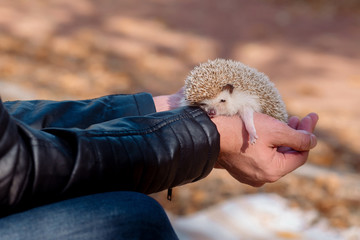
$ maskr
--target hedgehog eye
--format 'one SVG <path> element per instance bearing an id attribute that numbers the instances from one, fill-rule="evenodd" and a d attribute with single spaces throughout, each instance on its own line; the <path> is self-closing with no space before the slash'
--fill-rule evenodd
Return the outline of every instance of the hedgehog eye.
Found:
<path id="1" fill-rule="evenodd" d="M 225 99 L 221 99 L 220 102 L 226 102 L 226 100 Z"/>
<path id="2" fill-rule="evenodd" d="M 205 103 L 199 103 L 198 105 L 203 107 L 208 105 Z"/>

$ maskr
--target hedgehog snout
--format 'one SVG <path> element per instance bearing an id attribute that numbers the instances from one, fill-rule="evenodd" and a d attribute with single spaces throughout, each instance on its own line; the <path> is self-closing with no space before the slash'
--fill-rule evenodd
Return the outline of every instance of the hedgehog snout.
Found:
<path id="1" fill-rule="evenodd" d="M 216 110 L 212 108 L 211 108 L 207 110 L 207 115 L 208 113 L 209 117 L 214 117 L 216 114 Z"/>

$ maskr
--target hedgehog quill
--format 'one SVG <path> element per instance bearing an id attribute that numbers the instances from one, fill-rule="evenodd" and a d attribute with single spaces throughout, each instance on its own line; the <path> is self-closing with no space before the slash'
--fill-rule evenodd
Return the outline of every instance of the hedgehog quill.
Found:
<path id="1" fill-rule="evenodd" d="M 230 116 L 235 115 L 239 115 L 242 119 L 249 136 L 250 143 L 254 144 L 258 138 L 255 127 L 253 117 L 254 112 L 258 112 L 266 114 L 286 123 L 288 119 L 288 116 L 285 105 L 280 95 L 273 82 L 263 73 L 240 62 L 231 60 L 219 59 L 215 59 L 201 64 L 195 67 L 186 78 L 184 89 L 185 105 L 194 105 L 199 106 L 207 112 L 210 117 L 218 115 L 225 115 Z"/>

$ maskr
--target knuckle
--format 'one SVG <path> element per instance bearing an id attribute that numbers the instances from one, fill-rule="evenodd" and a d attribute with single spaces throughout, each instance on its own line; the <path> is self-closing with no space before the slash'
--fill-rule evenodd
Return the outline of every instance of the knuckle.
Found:
<path id="1" fill-rule="evenodd" d="M 299 147 L 300 149 L 298 150 L 309 150 L 311 146 L 311 137 L 310 133 L 306 132 L 303 133 L 305 134 L 302 134 L 299 140 Z"/>
<path id="2" fill-rule="evenodd" d="M 310 134 L 304 134 L 300 139 L 299 146 L 299 150 L 309 150 L 311 145 L 310 136 Z"/>

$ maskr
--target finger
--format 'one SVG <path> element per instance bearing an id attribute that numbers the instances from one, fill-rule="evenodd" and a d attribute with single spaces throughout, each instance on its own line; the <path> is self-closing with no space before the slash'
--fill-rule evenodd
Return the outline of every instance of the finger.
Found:
<path id="1" fill-rule="evenodd" d="M 303 129 L 297 130 L 292 128 L 286 124 L 282 122 L 267 115 L 263 114 L 256 113 L 254 116 L 255 125 L 257 126 L 258 134 L 262 133 L 267 135 L 260 136 L 259 141 L 264 141 L 270 147 L 276 148 L 282 146 L 291 148 L 297 151 L 308 151 L 316 146 L 316 136 Z M 308 129 L 312 128 L 315 123 L 312 122 L 312 118 L 311 117 L 306 120 L 303 119 L 303 124 L 302 128 Z M 300 128 L 300 121 L 298 128 Z M 267 127 L 271 125 L 271 128 Z M 264 138 L 266 140 L 260 140 Z M 290 120 L 295 121 L 296 120 Z"/>
<path id="2" fill-rule="evenodd" d="M 281 146 L 277 148 L 277 151 L 283 153 L 293 150 L 289 147 Z"/>
<path id="3" fill-rule="evenodd" d="M 288 126 L 294 129 L 297 129 L 299 124 L 300 120 L 297 116 L 293 116 L 289 118 L 288 122 Z M 280 152 L 286 152 L 292 150 L 291 148 L 282 146 L 280 147 L 278 147 L 277 151 Z"/>
<path id="4" fill-rule="evenodd" d="M 305 130 L 296 130 L 286 125 L 278 125 L 276 131 L 271 135 L 272 139 L 272 143 L 274 144 L 274 147 L 288 147 L 297 151 L 308 151 L 316 146 L 317 141 L 315 135 Z M 309 120 L 305 120 L 305 127 L 308 127 L 307 122 Z"/>
<path id="5" fill-rule="evenodd" d="M 169 107 L 170 105 L 170 110 L 178 108 L 178 107 L 182 106 L 182 102 L 184 98 L 184 87 L 182 87 L 179 91 L 174 94 L 170 95 L 169 94 L 168 102 Z"/>
<path id="6" fill-rule="evenodd" d="M 305 118 L 300 121 L 295 129 L 298 129 L 298 133 L 302 133 L 307 136 L 310 136 L 310 139 L 302 138 L 303 137 L 298 138 L 294 137 L 295 143 L 299 139 L 298 146 L 300 147 L 294 147 L 294 144 L 291 148 L 287 147 L 282 147 L 278 148 L 277 159 L 277 163 L 280 171 L 279 175 L 283 176 L 293 171 L 304 164 L 306 162 L 309 153 L 308 150 L 300 150 L 303 149 L 307 149 L 306 145 L 309 144 L 309 139 L 310 141 L 310 148 L 316 145 L 316 137 L 310 132 L 313 132 L 319 118 L 316 113 L 309 113 Z M 296 120 L 289 119 L 289 127 L 295 126 Z M 292 144 L 286 144 L 283 146 L 288 146 Z M 294 149 L 298 151 L 294 151 Z"/>
<path id="7" fill-rule="evenodd" d="M 304 130 L 309 132 L 313 132 L 317 123 L 319 118 L 317 114 L 315 113 L 310 113 L 304 118 L 300 121 L 297 129 L 300 130 Z"/>
<path id="8" fill-rule="evenodd" d="M 315 124 L 318 122 L 319 118 L 318 114 L 314 113 L 311 113 L 307 115 L 310 116 Z"/>
<path id="9" fill-rule="evenodd" d="M 288 123 L 289 126 L 294 129 L 297 129 L 299 124 L 300 120 L 298 117 L 294 116 L 293 116 L 289 118 Z"/>

